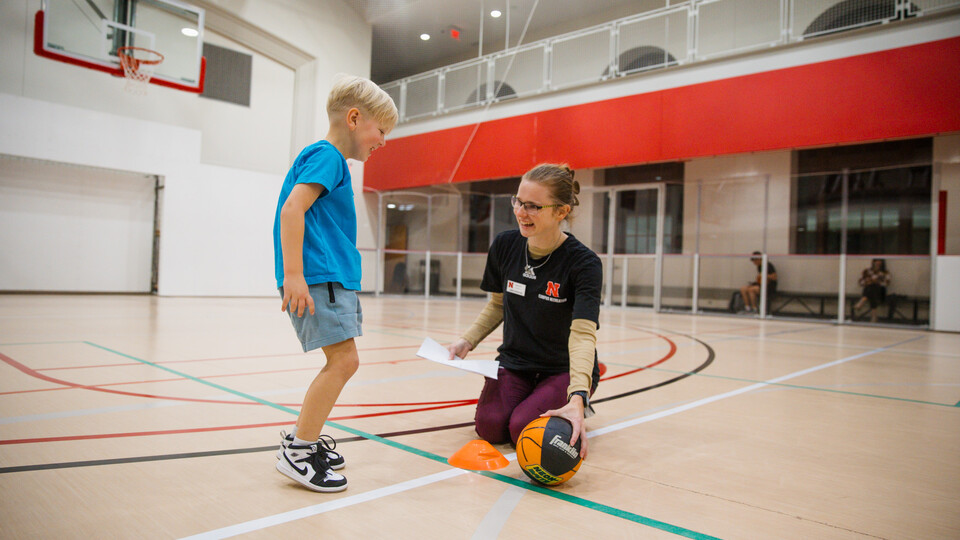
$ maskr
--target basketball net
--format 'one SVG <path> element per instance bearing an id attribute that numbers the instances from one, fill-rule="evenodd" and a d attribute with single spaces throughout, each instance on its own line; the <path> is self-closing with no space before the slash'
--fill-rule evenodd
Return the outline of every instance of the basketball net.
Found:
<path id="1" fill-rule="evenodd" d="M 147 95 L 147 85 L 153 76 L 154 68 L 163 61 L 164 57 L 161 53 L 148 49 L 137 47 L 121 47 L 116 51 L 123 69 L 124 76 L 127 80 L 125 90 L 136 95 Z"/>

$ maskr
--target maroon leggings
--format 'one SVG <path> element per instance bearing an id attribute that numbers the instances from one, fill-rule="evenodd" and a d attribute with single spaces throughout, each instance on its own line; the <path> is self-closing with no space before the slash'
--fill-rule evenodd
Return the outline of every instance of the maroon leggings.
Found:
<path id="1" fill-rule="evenodd" d="M 498 380 L 487 378 L 479 398 L 475 418 L 475 427 L 479 436 L 490 443 L 497 444 L 511 442 L 515 445 L 520 433 L 526 425 L 548 410 L 560 408 L 566 404 L 569 381 L 569 373 L 552 374 L 527 373 L 499 367 Z"/>

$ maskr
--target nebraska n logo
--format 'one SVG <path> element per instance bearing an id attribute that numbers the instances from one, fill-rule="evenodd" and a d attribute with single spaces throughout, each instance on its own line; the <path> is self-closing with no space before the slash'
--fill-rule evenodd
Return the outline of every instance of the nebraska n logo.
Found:
<path id="1" fill-rule="evenodd" d="M 542 300 L 554 303 L 566 303 L 568 299 L 559 297 L 559 291 L 561 284 L 550 281 L 547 282 L 545 293 L 547 294 L 538 294 L 537 297 Z"/>
<path id="2" fill-rule="evenodd" d="M 559 292 L 560 284 L 552 282 L 553 281 L 548 281 L 546 288 L 546 295 L 556 298 L 559 298 Z"/>

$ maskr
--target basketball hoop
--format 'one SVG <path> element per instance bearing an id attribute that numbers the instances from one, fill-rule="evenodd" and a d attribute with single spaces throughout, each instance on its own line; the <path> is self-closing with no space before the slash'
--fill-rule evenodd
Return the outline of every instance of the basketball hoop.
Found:
<path id="1" fill-rule="evenodd" d="M 140 95 L 146 95 L 146 86 L 152 77 L 155 66 L 159 64 L 165 59 L 161 53 L 148 49 L 130 46 L 118 48 L 117 52 L 127 83 L 125 90 Z"/>

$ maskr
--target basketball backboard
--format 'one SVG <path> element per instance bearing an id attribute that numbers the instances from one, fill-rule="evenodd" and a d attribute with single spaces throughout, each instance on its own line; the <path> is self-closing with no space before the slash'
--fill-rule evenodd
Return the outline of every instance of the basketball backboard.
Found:
<path id="1" fill-rule="evenodd" d="M 202 50 L 204 31 L 204 10 L 176 0 L 44 0 L 36 18 L 34 49 L 37 55 L 113 74 L 124 76 L 116 50 L 123 46 L 151 49 L 163 55 L 163 61 L 155 67 L 151 83 L 196 93 L 203 92 L 205 68 Z"/>

